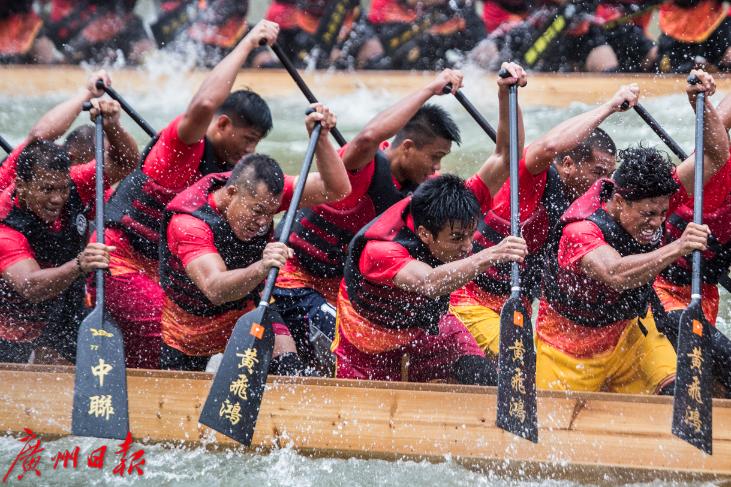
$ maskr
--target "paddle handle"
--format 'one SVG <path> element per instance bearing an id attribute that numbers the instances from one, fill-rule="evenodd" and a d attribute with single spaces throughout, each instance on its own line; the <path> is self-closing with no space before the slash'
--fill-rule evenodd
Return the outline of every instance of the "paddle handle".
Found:
<path id="1" fill-rule="evenodd" d="M 289 207 L 283 221 L 279 242 L 287 244 L 293 224 L 311 166 L 313 161 L 318 141 L 322 128 L 321 124 L 317 123 L 311 133 L 303 164 L 293 194 Z M 273 266 L 268 273 L 264 289 L 261 296 L 260 306 L 267 306 L 273 291 L 279 268 Z"/>
<path id="2" fill-rule="evenodd" d="M 269 46 L 282 64 L 285 69 L 292 78 L 307 100 L 311 103 L 319 103 L 316 97 L 311 91 L 297 70 L 288 57 L 276 43 Z M 346 140 L 342 135 L 337 128 L 334 128 L 330 131 L 337 143 L 342 147 L 348 142 Z M 266 39 L 261 39 L 259 43 L 263 46 L 267 44 Z"/>
<path id="3" fill-rule="evenodd" d="M 697 224 L 702 224 L 703 192 L 704 150 L 704 123 L 705 101 L 705 93 L 697 93 L 695 104 L 695 150 L 694 173 L 694 199 L 693 222 Z M 695 300 L 700 301 L 701 297 L 700 285 L 701 281 L 701 251 L 695 250 L 692 255 L 691 301 Z M 700 81 L 694 76 L 692 76 L 687 80 L 691 84 L 696 84 Z"/>
<path id="4" fill-rule="evenodd" d="M 634 110 L 678 158 L 682 161 L 687 159 L 688 155 L 654 118 L 643 106 L 638 103 L 635 105 Z"/>
<path id="5" fill-rule="evenodd" d="M 13 151 L 13 147 L 12 146 L 4 137 L 0 136 L 0 146 L 5 152 L 9 154 Z"/>
<path id="6" fill-rule="evenodd" d="M 150 124 L 146 122 L 142 116 L 132 107 L 127 102 L 116 90 L 111 87 L 106 85 L 102 79 L 98 79 L 96 82 L 96 88 L 103 90 L 113 99 L 119 103 L 122 108 L 150 137 L 155 137 L 157 134 Z"/>
<path id="7" fill-rule="evenodd" d="M 496 131 L 477 109 L 459 89 L 454 95 L 457 100 L 483 130 L 493 142 L 496 142 Z M 452 83 L 447 83 L 443 89 L 443 94 L 450 94 L 452 91 Z"/>
<path id="8" fill-rule="evenodd" d="M 521 231 L 519 217 L 519 201 L 518 166 L 519 162 L 518 145 L 518 116 L 517 85 L 513 84 L 509 88 L 509 164 L 510 186 L 510 218 L 511 236 L 521 237 Z M 511 267 L 511 295 L 515 296 L 519 294 L 521 290 L 520 275 L 520 270 L 517 262 L 512 262 Z"/>
<path id="9" fill-rule="evenodd" d="M 103 116 L 100 111 L 95 118 L 95 158 L 96 162 L 95 169 L 95 218 L 96 242 L 104 244 L 104 157 L 105 159 L 104 145 Z M 104 271 L 100 269 L 95 271 L 96 289 L 96 307 L 103 307 L 104 299 Z M 82 107 L 84 111 L 88 111 L 92 109 L 92 104 L 89 102 L 85 102 Z"/>

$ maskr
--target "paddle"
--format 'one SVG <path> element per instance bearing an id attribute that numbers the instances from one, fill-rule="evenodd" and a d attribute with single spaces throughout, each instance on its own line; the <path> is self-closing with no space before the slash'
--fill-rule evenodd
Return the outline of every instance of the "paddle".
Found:
<path id="1" fill-rule="evenodd" d="M 500 321 L 500 345 L 498 369 L 497 422 L 498 427 L 536 443 L 538 442 L 537 409 L 535 386 L 536 360 L 533 339 L 532 323 L 521 297 L 520 270 L 518 263 L 513 261 L 511 268 L 511 295 L 501 310 Z M 513 84 L 509 88 L 510 183 L 511 235 L 520 237 L 521 233 L 519 218 L 518 155 L 518 130 L 517 85 Z"/>
<path id="2" fill-rule="evenodd" d="M 711 387 L 712 365 L 710 334 L 710 325 L 704 316 L 701 304 L 701 252 L 697 250 L 692 252 L 691 302 L 681 316 L 678 333 L 677 352 L 677 367 L 675 383 L 672 430 L 673 434 L 709 454 L 712 454 L 712 394 Z M 702 224 L 703 193 L 704 124 L 705 93 L 698 93 L 696 99 L 695 141 L 694 196 L 693 223 Z M 687 81 L 693 85 L 700 81 L 694 76 Z"/>
<path id="3" fill-rule="evenodd" d="M 110 97 L 118 102 L 122 108 L 150 137 L 155 137 L 157 133 L 142 117 L 135 109 L 131 107 L 123 97 L 111 87 L 106 85 L 102 79 L 98 79 L 96 82 L 96 88 L 104 90 Z"/>
<path id="4" fill-rule="evenodd" d="M 269 271 L 264 289 L 258 307 L 242 316 L 237 322 L 225 349 L 223 357 L 200 416 L 199 422 L 247 446 L 250 445 L 258 416 L 274 346 L 274 334 L 272 330 L 272 323 L 283 323 L 281 316 L 268 305 L 278 273 L 278 268 L 274 267 Z M 322 126 L 317 124 L 313 130 L 296 187 L 289 207 L 284 219 L 279 241 L 283 243 L 287 242 L 312 162 Z"/>
<path id="5" fill-rule="evenodd" d="M 311 103 L 318 103 L 317 99 L 311 91 L 295 67 L 287 56 L 276 43 L 270 46 L 269 46 L 280 61 L 283 66 L 292 78 L 306 98 Z M 347 143 L 345 139 L 337 128 L 332 128 L 331 133 L 338 144 L 342 147 Z M 260 45 L 266 45 L 266 39 L 261 39 Z"/>
<path id="6" fill-rule="evenodd" d="M 13 151 L 13 147 L 12 146 L 4 137 L 0 136 L 0 147 L 8 154 L 9 154 Z"/>
<path id="7" fill-rule="evenodd" d="M 109 318 L 104 311 L 104 271 L 96 270 L 96 303 L 94 309 L 82 322 L 78 331 L 75 382 L 72 418 L 72 434 L 80 436 L 87 436 L 125 440 L 129 429 L 127 388 L 123 338 L 119 329 Z M 96 181 L 96 212 L 95 219 L 97 242 L 104 243 L 104 147 L 103 118 L 100 112 L 95 121 Z M 91 104 L 87 102 L 83 105 L 85 110 L 91 109 Z"/>
<path id="8" fill-rule="evenodd" d="M 496 131 L 462 92 L 463 91 L 459 90 L 453 94 L 457 100 L 472 117 L 475 121 L 483 130 L 493 142 L 496 142 Z M 452 90 L 452 84 L 448 83 L 443 89 L 443 94 L 450 94 Z M 503 78 L 503 70 L 498 74 Z"/>

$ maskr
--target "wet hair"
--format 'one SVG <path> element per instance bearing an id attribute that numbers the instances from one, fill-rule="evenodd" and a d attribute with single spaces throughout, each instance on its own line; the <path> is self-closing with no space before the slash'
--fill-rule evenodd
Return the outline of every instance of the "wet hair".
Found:
<path id="1" fill-rule="evenodd" d="M 30 143 L 22 150 L 18 157 L 16 172 L 17 178 L 25 182 L 30 181 L 36 168 L 39 168 L 54 171 L 63 171 L 68 173 L 70 162 L 68 154 L 63 148 L 52 142 L 43 140 L 39 140 Z"/>
<path id="2" fill-rule="evenodd" d="M 277 195 L 281 194 L 284 188 L 284 175 L 282 170 L 277 161 L 267 155 L 254 153 L 243 157 L 234 167 L 226 184 L 228 186 L 234 185 L 246 188 L 255 193 L 257 184 L 261 182 L 265 184 L 269 192 L 273 195 Z"/>
<path id="3" fill-rule="evenodd" d="M 606 153 L 613 155 L 617 154 L 617 149 L 615 144 L 611 137 L 606 132 L 600 128 L 595 128 L 588 137 L 571 150 L 558 154 L 555 160 L 559 162 L 565 157 L 568 156 L 577 163 L 585 162 L 593 158 L 593 151 L 595 150 L 599 152 Z"/>
<path id="4" fill-rule="evenodd" d="M 78 127 L 71 131 L 66 137 L 62 146 L 70 155 L 73 149 L 78 152 L 87 152 L 93 154 L 95 149 L 95 127 L 91 125 L 87 124 Z M 87 161 L 71 161 L 72 164 L 82 162 L 89 162 Z"/>
<path id="5" fill-rule="evenodd" d="M 245 126 L 250 126 L 261 132 L 262 137 L 266 136 L 273 127 L 272 116 L 268 105 L 259 95 L 252 91 L 248 90 L 237 90 L 230 94 L 216 112 L 217 115 L 226 115 L 231 119 L 234 125 L 238 127 Z"/>
<path id="6" fill-rule="evenodd" d="M 447 225 L 453 226 L 457 223 L 461 223 L 464 227 L 475 226 L 480 213 L 480 206 L 474 194 L 466 187 L 463 179 L 455 175 L 446 174 L 429 179 L 420 185 L 413 194 L 410 206 L 410 210 L 413 217 L 415 230 L 422 226 L 435 236 Z"/>
<path id="7" fill-rule="evenodd" d="M 647 147 L 641 144 L 619 151 L 620 164 L 613 176 L 615 184 L 615 191 L 626 200 L 633 201 L 661 196 L 669 196 L 676 192 L 680 187 L 673 177 L 674 166 L 671 162 L 668 154 L 653 147 Z"/>
<path id="8" fill-rule="evenodd" d="M 435 138 L 442 138 L 455 143 L 460 144 L 461 140 L 460 130 L 451 117 L 443 108 L 432 104 L 428 104 L 421 107 L 416 113 L 396 135 L 393 142 L 395 147 L 401 144 L 404 140 L 409 139 L 413 141 L 418 149 L 429 143 L 433 142 Z"/>

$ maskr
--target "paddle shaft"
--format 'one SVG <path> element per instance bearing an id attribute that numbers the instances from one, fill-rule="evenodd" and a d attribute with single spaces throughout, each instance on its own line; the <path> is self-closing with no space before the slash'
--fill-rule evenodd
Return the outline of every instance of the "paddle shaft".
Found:
<path id="1" fill-rule="evenodd" d="M 643 106 L 638 103 L 634 108 L 636 112 L 658 136 L 677 157 L 682 161 L 687 159 L 688 155 Z"/>
<path id="2" fill-rule="evenodd" d="M 125 99 L 121 96 L 111 87 L 106 85 L 102 79 L 98 79 L 96 82 L 97 89 L 102 89 L 113 99 L 119 103 L 122 108 L 150 137 L 155 137 L 157 133 L 142 117 L 135 109 L 130 106 Z"/>
<path id="3" fill-rule="evenodd" d="M 304 95 L 307 100 L 311 103 L 319 103 L 317 99 L 311 91 L 293 64 L 279 46 L 276 43 L 269 46 Z M 342 147 L 347 143 L 345 138 L 342 135 L 337 128 L 331 129 L 331 133 L 338 144 Z M 260 42 L 261 46 L 266 44 L 266 40 L 262 39 Z"/>
<path id="4" fill-rule="evenodd" d="M 512 236 L 520 237 L 521 233 L 519 217 L 519 199 L 518 166 L 519 159 L 518 152 L 518 128 L 517 97 L 517 85 L 514 84 L 509 87 L 509 157 L 510 191 L 510 224 Z M 521 291 L 520 274 L 519 266 L 517 262 L 511 262 L 511 296 L 519 296 Z"/>
<path id="5" fill-rule="evenodd" d="M 483 130 L 493 142 L 496 142 L 496 131 L 462 92 L 459 90 L 454 93 L 454 96 L 457 100 L 465 109 L 475 121 Z M 452 84 L 448 83 L 443 89 L 443 94 L 450 94 L 452 91 Z"/>
<path id="6" fill-rule="evenodd" d="M 11 145 L 4 137 L 0 136 L 0 146 L 5 152 L 9 154 L 13 151 L 13 147 Z"/>
<path id="7" fill-rule="evenodd" d="M 279 242 L 283 243 L 287 243 L 302 195 L 309 171 L 313 161 L 315 152 L 322 127 L 318 122 L 315 126 L 312 132 L 297 183 L 294 189 L 293 196 L 283 222 Z M 269 301 L 274 288 L 279 269 L 278 267 L 272 267 L 269 271 L 259 306 L 268 306 Z"/>
<path id="8" fill-rule="evenodd" d="M 694 188 L 694 199 L 693 222 L 697 224 L 702 224 L 703 192 L 704 150 L 704 123 L 705 101 L 705 93 L 697 93 L 696 102 L 695 141 Z M 691 302 L 696 301 L 700 302 L 701 298 L 701 252 L 695 249 L 692 254 Z"/>

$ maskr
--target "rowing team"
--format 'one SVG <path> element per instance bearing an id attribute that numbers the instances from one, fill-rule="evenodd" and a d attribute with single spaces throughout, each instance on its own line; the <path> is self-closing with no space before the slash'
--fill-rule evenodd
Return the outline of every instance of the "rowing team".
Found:
<path id="1" fill-rule="evenodd" d="M 298 178 L 284 174 L 276 160 L 254 151 L 273 126 L 267 103 L 252 91 L 230 91 L 240 65 L 261 40 L 276 41 L 278 25 L 263 20 L 210 73 L 184 112 L 155 136 L 139 157 L 134 140 L 120 127 L 118 102 L 102 99 L 95 80 L 112 83 L 105 72 L 94 73 L 86 89 L 46 113 L 0 168 L 0 293 L 0 361 L 27 362 L 36 348 L 51 348 L 72 362 L 86 283 L 87 302 L 94 299 L 94 281 L 85 279 L 92 270 L 106 269 L 106 313 L 123 331 L 127 367 L 204 370 L 211 357 L 223 351 L 236 320 L 255 306 L 269 268 L 280 268 L 273 304 L 284 319 L 272 325 L 276 337 L 272 374 L 328 374 L 343 378 L 422 381 L 443 379 L 472 384 L 494 384 L 501 308 L 510 294 L 510 263 L 520 262 L 526 307 L 537 297 L 537 384 L 539 388 L 657 393 L 671 391 L 677 361 L 670 338 L 677 333 L 676 311 L 685 308 L 690 298 L 689 253 L 704 250 L 703 305 L 707 319 L 715 323 L 719 301 L 716 283 L 728 271 L 731 239 L 727 126 L 731 125 L 731 96 L 717 108 L 706 100 L 704 114 L 704 226 L 691 223 L 694 168 L 692 157 L 675 167 L 664 152 L 639 144 L 620 151 L 599 125 L 611 115 L 635 106 L 639 98 L 638 85 L 623 86 L 601 106 L 562 122 L 524 149 L 523 119 L 518 110 L 519 198 L 522 238 L 510 236 L 508 92 L 511 85 L 526 86 L 527 76 L 520 66 L 506 62 L 507 78 L 498 78 L 499 118 L 495 150 L 468 180 L 439 172 L 441 161 L 460 140 L 460 131 L 448 113 L 427 101 L 462 86 L 462 73 L 448 69 L 374 118 L 339 151 L 328 140 L 336 115 L 320 104 L 304 119 L 308 132 L 318 123 L 322 126 L 316 150 L 318 172 L 308 175 L 289 244 L 273 243 L 273 220 L 291 201 Z M 93 211 L 94 161 L 70 166 L 69 152 L 52 142 L 66 130 L 88 99 L 104 118 L 106 203 L 104 244 L 98 244 L 85 222 Z M 729 369 L 722 360 L 729 351 L 726 338 L 713 328 L 718 379 L 729 386 Z M 700 82 L 686 86 L 691 105 L 699 93 L 714 94 L 714 78 L 702 71 L 692 71 Z"/>

